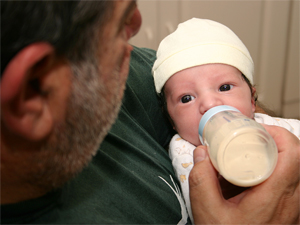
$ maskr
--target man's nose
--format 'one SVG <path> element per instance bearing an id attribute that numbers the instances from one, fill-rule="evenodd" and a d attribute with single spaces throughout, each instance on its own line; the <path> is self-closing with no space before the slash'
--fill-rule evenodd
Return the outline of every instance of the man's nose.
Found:
<path id="1" fill-rule="evenodd" d="M 128 26 L 130 30 L 130 34 L 129 39 L 138 33 L 138 32 L 140 28 L 142 23 L 142 19 L 141 14 L 138 8 L 136 8 L 130 20 L 130 21 L 127 22 L 127 26 Z"/>

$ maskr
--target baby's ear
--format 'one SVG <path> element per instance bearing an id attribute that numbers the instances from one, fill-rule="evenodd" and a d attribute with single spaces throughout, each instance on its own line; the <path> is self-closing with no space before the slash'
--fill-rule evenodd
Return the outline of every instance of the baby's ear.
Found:
<path id="1" fill-rule="evenodd" d="M 252 109 L 253 114 L 254 113 L 256 108 L 256 104 L 257 98 L 256 88 L 254 87 L 252 87 L 251 99 Z"/>
<path id="2" fill-rule="evenodd" d="M 52 118 L 45 95 L 41 90 L 40 86 L 44 79 L 52 63 L 55 56 L 53 47 L 47 43 L 34 43 L 24 48 L 13 57 L 3 72 L 0 86 L 1 88 L 1 94 L 0 98 L 1 102 L 1 118 L 3 126 L 15 135 L 31 140 L 38 140 L 48 135 L 52 128 Z"/>

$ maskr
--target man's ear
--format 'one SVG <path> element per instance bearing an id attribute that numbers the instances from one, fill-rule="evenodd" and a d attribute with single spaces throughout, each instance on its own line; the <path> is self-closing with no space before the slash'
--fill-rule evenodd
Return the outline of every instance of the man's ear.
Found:
<path id="1" fill-rule="evenodd" d="M 21 50 L 11 60 L 3 72 L 0 85 L 1 89 L 1 125 L 14 134 L 30 140 L 39 140 L 47 136 L 51 132 L 53 124 L 53 119 L 49 107 L 47 103 L 46 94 L 41 91 L 40 84 L 49 69 L 50 69 L 55 57 L 54 48 L 47 43 L 34 43 Z"/>

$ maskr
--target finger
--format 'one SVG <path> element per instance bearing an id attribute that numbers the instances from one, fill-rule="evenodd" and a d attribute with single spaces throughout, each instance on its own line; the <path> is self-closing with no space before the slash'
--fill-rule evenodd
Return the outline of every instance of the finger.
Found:
<path id="1" fill-rule="evenodd" d="M 282 147 L 285 146 L 288 144 L 290 144 L 294 146 L 295 148 L 292 150 L 298 151 L 298 154 L 300 150 L 299 147 L 300 140 L 293 134 L 284 128 L 278 126 L 274 126 L 263 124 L 261 124 L 273 138 L 278 148 L 279 145 L 281 147 L 277 149 L 280 151 L 281 151 L 285 148 Z M 298 147 L 295 146 L 299 145 L 298 146 Z"/>
<path id="2" fill-rule="evenodd" d="M 278 150 L 278 159 L 276 167 L 273 173 L 266 182 L 270 188 L 276 188 L 277 185 L 277 191 L 281 186 L 282 190 L 286 191 L 289 186 L 293 192 L 294 190 L 292 189 L 299 185 L 300 175 L 299 164 L 300 166 L 300 142 L 298 138 L 287 130 L 281 127 L 264 125 L 266 129 L 273 138 L 277 146 Z"/>
<path id="3" fill-rule="evenodd" d="M 205 221 L 205 218 L 214 218 L 215 222 L 219 221 L 218 220 L 219 214 L 214 213 L 219 210 L 222 210 L 224 202 L 217 176 L 216 172 L 211 163 L 209 159 L 208 155 L 204 146 L 198 146 L 194 151 L 194 166 L 189 176 L 190 193 L 191 205 L 195 222 L 196 223 L 213 222 L 211 221 Z M 209 213 L 212 216 L 208 216 Z M 198 220 L 201 219 L 201 221 Z"/>
<path id="4" fill-rule="evenodd" d="M 298 138 L 287 130 L 282 127 L 263 125 L 273 138 L 277 146 L 279 155 L 278 156 L 278 160 L 277 165 L 274 172 L 270 178 L 275 180 L 276 178 L 282 182 L 287 181 L 291 181 L 291 177 L 294 177 L 295 182 L 299 182 L 299 176 L 300 154 L 300 142 Z"/>
<path id="5" fill-rule="evenodd" d="M 299 183 L 299 179 L 300 151 L 300 143 L 298 138 L 287 130 L 281 127 L 275 126 L 266 125 L 262 124 L 270 135 L 272 136 L 277 146 L 278 150 L 278 159 L 276 167 L 273 173 L 263 184 L 258 186 L 260 188 L 267 186 L 266 188 L 274 188 L 278 191 L 280 186 L 286 192 L 286 188 L 292 184 L 296 187 Z"/>
<path id="6" fill-rule="evenodd" d="M 272 219 L 278 223 L 285 221 L 290 221 L 292 223 L 298 219 L 299 219 L 299 201 L 300 189 L 299 185 L 300 175 L 299 167 L 300 163 L 300 143 L 297 137 L 285 129 L 280 127 L 263 125 L 273 138 L 277 146 L 279 152 L 277 165 L 272 175 L 263 183 L 252 188 L 242 200 L 240 206 L 245 208 L 250 205 L 257 206 L 268 205 L 269 212 L 274 212 L 269 216 L 273 215 Z M 268 212 L 264 212 L 265 217 L 268 218 Z M 279 213 L 273 213 L 277 211 Z"/>

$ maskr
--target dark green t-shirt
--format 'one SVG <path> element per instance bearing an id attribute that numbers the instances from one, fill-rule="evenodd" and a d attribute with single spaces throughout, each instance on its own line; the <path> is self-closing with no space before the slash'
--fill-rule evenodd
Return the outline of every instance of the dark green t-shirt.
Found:
<path id="1" fill-rule="evenodd" d="M 161 111 L 158 99 L 155 92 L 151 70 L 155 57 L 155 50 L 134 48 L 132 55 L 128 80 L 122 106 L 118 118 L 90 164 L 74 179 L 69 182 L 61 189 L 48 194 L 40 198 L 27 201 L 16 204 L 2 206 L 2 223 L 36 223 L 65 224 L 69 223 L 76 224 L 82 223 L 87 224 L 102 224 L 107 223 L 130 224 L 140 224 L 144 223 L 151 224 L 185 224 L 187 220 L 187 215 L 179 189 L 179 184 L 174 173 L 171 162 L 165 149 L 173 134 L 172 128 Z"/>

